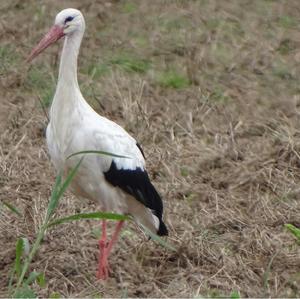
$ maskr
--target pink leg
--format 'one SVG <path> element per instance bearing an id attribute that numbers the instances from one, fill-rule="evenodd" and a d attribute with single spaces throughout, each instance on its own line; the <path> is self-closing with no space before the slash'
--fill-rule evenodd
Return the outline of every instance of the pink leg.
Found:
<path id="1" fill-rule="evenodd" d="M 116 242 L 118 238 L 120 232 L 124 224 L 124 220 L 120 220 L 122 221 L 119 221 L 117 225 L 111 240 L 108 245 L 107 248 L 107 256 L 109 255 L 111 251 L 113 246 Z"/>
<path id="2" fill-rule="evenodd" d="M 99 241 L 99 251 L 100 249 L 99 256 L 99 260 L 97 277 L 98 279 L 102 279 L 105 280 L 108 276 L 107 252 L 107 245 L 108 245 L 107 241 L 106 224 L 106 220 L 102 220 L 102 235 L 100 240 Z"/>
<path id="3" fill-rule="evenodd" d="M 98 279 L 102 279 L 104 280 L 108 278 L 109 270 L 108 261 L 108 257 L 112 249 L 118 238 L 120 232 L 124 224 L 124 221 L 119 221 L 113 234 L 111 241 L 107 244 L 106 225 L 106 220 L 102 220 L 102 236 L 100 240 L 99 241 L 100 252 L 99 259 L 99 263 L 97 277 Z"/>

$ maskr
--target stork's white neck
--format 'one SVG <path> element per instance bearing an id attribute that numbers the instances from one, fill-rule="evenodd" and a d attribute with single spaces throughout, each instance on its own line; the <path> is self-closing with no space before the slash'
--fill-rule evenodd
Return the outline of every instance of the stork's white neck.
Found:
<path id="1" fill-rule="evenodd" d="M 58 81 L 55 94 L 50 111 L 50 121 L 60 135 L 64 134 L 66 127 L 66 121 L 71 121 L 70 118 L 74 111 L 82 111 L 77 107 L 82 106 L 88 106 L 83 97 L 80 91 L 77 79 L 77 60 L 81 42 L 84 31 L 77 31 L 65 38 L 63 49 L 61 56 Z"/>
<path id="2" fill-rule="evenodd" d="M 71 36 L 66 36 L 65 39 L 63 49 L 61 56 L 57 89 L 61 87 L 66 88 L 73 88 L 79 89 L 77 78 L 77 63 L 78 55 L 83 35 L 83 32 L 77 31 L 70 35 Z"/>

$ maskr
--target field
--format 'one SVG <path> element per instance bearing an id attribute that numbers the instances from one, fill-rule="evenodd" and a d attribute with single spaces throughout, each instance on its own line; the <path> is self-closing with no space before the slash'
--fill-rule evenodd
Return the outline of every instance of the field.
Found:
<path id="1" fill-rule="evenodd" d="M 79 58 L 79 81 L 83 95 L 96 111 L 120 124 L 137 139 L 144 149 L 149 174 L 164 200 L 166 221 L 171 235 L 165 240 L 177 249 L 173 252 L 148 239 L 133 222 L 127 224 L 111 257 L 111 277 L 105 282 L 96 281 L 96 275 L 100 221 L 84 220 L 56 226 L 48 231 L 29 269 L 45 273 L 46 285 L 42 287 L 35 283 L 34 288 L 39 297 L 135 297 L 300 297 L 300 247 L 293 235 L 284 226 L 288 223 L 300 228 L 300 87 L 299 83 L 300 71 L 300 6 L 298 0 L 234 0 L 138 1 L 78 0 L 44 1 L 0 0 L 0 200 L 16 207 L 20 212 L 19 217 L 4 205 L 0 205 L 0 296 L 7 296 L 10 272 L 14 265 L 16 238 L 25 237 L 32 243 L 42 222 L 55 179 L 55 172 L 49 160 L 44 136 L 47 120 L 45 115 L 55 90 L 62 41 L 48 49 L 30 64 L 24 62 L 27 55 L 53 23 L 56 14 L 63 8 L 74 7 L 83 11 L 87 27 Z M 100 210 L 94 203 L 80 201 L 67 192 L 59 204 L 56 215 L 60 217 L 82 212 L 91 212 Z"/>

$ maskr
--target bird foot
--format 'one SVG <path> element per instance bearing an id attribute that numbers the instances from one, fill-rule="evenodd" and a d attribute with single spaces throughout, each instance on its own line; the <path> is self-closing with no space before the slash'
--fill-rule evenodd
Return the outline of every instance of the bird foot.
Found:
<path id="1" fill-rule="evenodd" d="M 106 224 L 105 220 L 103 220 L 102 227 L 102 236 L 100 240 L 99 241 L 100 254 L 99 255 L 99 262 L 97 276 L 98 279 L 105 280 L 108 278 L 110 270 L 108 263 L 108 258 L 113 247 L 113 246 L 116 242 L 119 234 L 123 225 L 124 225 L 124 221 L 123 220 L 118 223 L 111 239 L 110 242 L 107 242 L 106 229 Z"/>
<path id="2" fill-rule="evenodd" d="M 109 274 L 109 269 L 108 265 L 99 265 L 97 275 L 97 279 L 102 280 L 106 280 L 108 278 Z"/>
<path id="3" fill-rule="evenodd" d="M 110 270 L 108 262 L 108 254 L 109 256 L 108 249 L 108 244 L 106 241 L 102 240 L 100 240 L 99 243 L 100 250 L 99 263 L 98 267 L 97 278 L 100 280 L 105 280 L 108 278 Z"/>

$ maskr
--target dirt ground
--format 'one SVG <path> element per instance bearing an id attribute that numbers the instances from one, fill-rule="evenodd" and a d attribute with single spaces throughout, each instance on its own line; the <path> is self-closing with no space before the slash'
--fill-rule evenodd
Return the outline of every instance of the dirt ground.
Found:
<path id="1" fill-rule="evenodd" d="M 45 145 L 44 132 L 47 122 L 42 106 L 49 106 L 55 87 L 61 42 L 46 51 L 30 65 L 24 62 L 25 58 L 54 21 L 56 13 L 66 7 L 76 7 L 84 13 L 87 25 L 79 60 L 79 82 L 85 98 L 98 112 L 125 127 L 142 145 L 146 155 L 149 174 L 164 200 L 165 208 L 165 219 L 170 231 L 167 241 L 177 249 L 175 253 L 147 239 L 134 224 L 128 223 L 110 259 L 112 274 L 106 282 L 97 281 L 95 275 L 97 266 L 99 221 L 80 221 L 58 226 L 49 230 L 30 268 L 45 273 L 46 287 L 33 286 L 40 297 L 216 297 L 224 296 L 265 297 L 300 297 L 300 247 L 283 225 L 289 222 L 300 228 L 300 159 L 300 80 L 300 5 L 298 0 L 247 0 L 149 1 L 145 0 L 115 1 L 96 0 L 44 1 L 0 0 L 0 200 L 16 206 L 23 216 L 17 216 L 2 204 L 0 212 L 0 296 L 7 296 L 10 271 L 14 264 L 16 239 L 24 236 L 32 242 L 43 220 L 55 176 Z M 61 217 L 80 212 L 99 211 L 93 203 L 80 201 L 67 192 L 59 205 L 56 215 Z"/>

